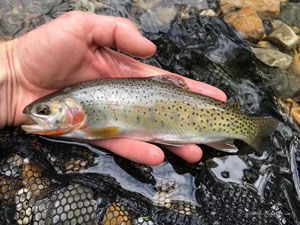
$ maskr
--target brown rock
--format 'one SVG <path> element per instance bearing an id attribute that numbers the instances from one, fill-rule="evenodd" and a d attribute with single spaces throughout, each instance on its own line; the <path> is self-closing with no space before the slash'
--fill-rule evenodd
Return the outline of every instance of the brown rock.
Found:
<path id="1" fill-rule="evenodd" d="M 295 123 L 296 122 L 299 126 L 300 124 L 300 108 L 298 104 L 291 99 L 289 97 L 287 100 L 287 104 L 291 105 L 290 106 L 290 110 L 291 110 L 290 112 Z"/>
<path id="2" fill-rule="evenodd" d="M 300 31 L 298 27 L 294 26 L 292 27 L 293 31 L 297 34 L 300 34 Z"/>
<path id="3" fill-rule="evenodd" d="M 259 41 L 256 45 L 257 47 L 262 48 L 272 49 L 277 50 L 277 48 L 268 41 L 267 41 L 261 40 L 263 41 Z"/>
<path id="4" fill-rule="evenodd" d="M 226 23 L 230 24 L 236 29 L 244 35 L 248 40 L 256 42 L 262 39 L 264 35 L 264 29 L 262 21 L 251 7 L 246 7 L 236 11 L 228 14 L 223 18 Z"/>
<path id="5" fill-rule="evenodd" d="M 257 13 L 261 19 L 265 20 L 269 20 L 278 16 L 280 11 L 280 1 L 278 0 L 227 0 L 221 0 L 220 4 L 222 13 L 225 15 L 236 10 L 246 7 L 252 7 Z"/>
<path id="6" fill-rule="evenodd" d="M 291 72 L 296 75 L 299 76 L 300 76 L 300 52 L 297 52 L 297 50 L 294 51 L 295 53 L 293 57 L 293 60 L 290 68 L 290 72 Z"/>

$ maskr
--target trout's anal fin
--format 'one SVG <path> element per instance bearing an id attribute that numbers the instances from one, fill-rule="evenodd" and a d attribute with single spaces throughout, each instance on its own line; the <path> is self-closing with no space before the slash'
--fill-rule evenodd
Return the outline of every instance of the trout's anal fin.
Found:
<path id="1" fill-rule="evenodd" d="M 187 84 L 184 79 L 179 77 L 180 76 L 171 75 L 165 74 L 167 75 L 159 75 L 150 77 L 150 79 L 158 81 L 164 83 L 175 85 L 188 90 L 189 88 Z"/>
<path id="2" fill-rule="evenodd" d="M 113 137 L 120 133 L 120 131 L 118 127 L 106 127 L 102 128 L 85 128 L 80 130 L 82 133 L 83 131 L 84 136 L 89 139 L 95 139 L 100 138 L 98 139 Z"/>
<path id="3" fill-rule="evenodd" d="M 234 139 L 223 139 L 225 140 L 217 141 L 218 142 L 204 143 L 204 144 L 209 146 L 215 149 L 229 153 L 234 153 L 238 152 L 238 148 L 234 145 L 233 140 Z"/>

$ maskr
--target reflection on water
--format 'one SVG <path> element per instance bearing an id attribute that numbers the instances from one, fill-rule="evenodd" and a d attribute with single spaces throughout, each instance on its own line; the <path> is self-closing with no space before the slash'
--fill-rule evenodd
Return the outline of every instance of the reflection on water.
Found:
<path id="1" fill-rule="evenodd" d="M 211 171 L 215 174 L 217 178 L 223 181 L 228 182 L 243 183 L 244 169 L 248 168 L 247 164 L 240 158 L 240 157 L 232 155 L 234 156 L 226 156 L 222 157 L 214 158 L 214 161 L 219 165 L 215 168 L 212 168 Z"/>

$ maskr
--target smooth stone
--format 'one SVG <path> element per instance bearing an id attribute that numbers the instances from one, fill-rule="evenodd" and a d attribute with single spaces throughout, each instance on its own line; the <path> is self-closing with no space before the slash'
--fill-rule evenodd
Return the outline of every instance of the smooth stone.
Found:
<path id="1" fill-rule="evenodd" d="M 276 19 L 275 19 L 271 21 L 272 27 L 273 25 L 273 30 L 277 29 L 279 27 L 284 24 L 284 22 L 280 20 Z"/>
<path id="2" fill-rule="evenodd" d="M 171 21 L 175 18 L 176 14 L 176 12 L 177 12 L 175 7 L 157 7 L 156 9 L 156 13 L 158 18 L 163 24 L 167 24 L 171 23 Z"/>
<path id="3" fill-rule="evenodd" d="M 278 17 L 278 16 L 280 12 L 280 1 L 278 0 L 221 0 L 220 3 L 220 7 L 223 14 L 225 15 L 238 9 L 246 7 L 252 7 L 257 13 L 261 19 L 265 20 L 269 20 Z"/>
<path id="4" fill-rule="evenodd" d="M 287 69 L 291 64 L 292 62 L 292 57 L 277 50 L 272 49 L 258 48 L 251 48 L 256 57 L 257 58 L 261 61 L 270 66 L 274 67 L 278 67 L 283 69 Z"/>
<path id="5" fill-rule="evenodd" d="M 244 35 L 247 39 L 251 41 L 256 42 L 260 40 L 264 37 L 264 27 L 262 21 L 254 10 L 250 7 L 246 7 L 236 11 L 228 14 L 224 16 L 223 20 L 227 23 L 231 25 L 237 30 Z"/>
<path id="6" fill-rule="evenodd" d="M 177 11 L 175 7 L 161 7 L 159 6 L 153 10 L 149 10 L 148 12 L 143 14 L 140 18 L 141 23 L 144 31 L 147 32 L 157 33 L 160 32 L 168 32 L 170 28 L 170 25 L 173 19 L 175 18 Z"/>
<path id="7" fill-rule="evenodd" d="M 134 5 L 138 7 L 147 11 L 151 9 L 157 4 L 163 0 L 134 0 Z"/>
<path id="8" fill-rule="evenodd" d="M 296 3 L 286 2 L 288 3 L 281 3 L 281 11 L 279 17 L 278 15 L 278 19 L 280 19 L 290 26 L 293 27 L 293 26 L 300 27 L 300 2 Z"/>
<path id="9" fill-rule="evenodd" d="M 297 34 L 300 34 L 300 29 L 298 27 L 294 26 L 292 27 L 293 31 Z"/>
<path id="10" fill-rule="evenodd" d="M 215 17 L 216 15 L 216 13 L 211 9 L 205 9 L 207 10 L 203 10 L 200 14 L 202 16 L 206 16 Z"/>
<path id="11" fill-rule="evenodd" d="M 292 116 L 292 117 L 297 124 L 300 125 L 300 107 L 297 103 L 292 100 L 292 99 L 289 98 L 286 100 L 287 102 L 290 106 L 290 112 Z"/>
<path id="12" fill-rule="evenodd" d="M 290 67 L 290 72 L 300 77 L 300 50 L 297 52 L 295 49 L 295 53 L 293 57 L 292 63 Z"/>
<path id="13" fill-rule="evenodd" d="M 262 48 L 272 49 L 277 50 L 277 49 L 272 43 L 268 41 L 262 40 L 263 41 L 259 41 L 256 45 L 257 47 Z"/>
<path id="14" fill-rule="evenodd" d="M 293 29 L 284 23 L 283 23 L 280 25 L 276 26 L 276 29 L 268 35 L 267 39 L 277 43 L 281 45 L 286 49 L 291 49 L 295 47 L 299 41 L 299 39 L 298 37 L 293 30 Z"/>

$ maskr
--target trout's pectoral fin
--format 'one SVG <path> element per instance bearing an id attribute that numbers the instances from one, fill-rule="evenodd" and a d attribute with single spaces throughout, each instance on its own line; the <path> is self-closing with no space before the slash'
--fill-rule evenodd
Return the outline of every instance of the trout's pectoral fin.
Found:
<path id="1" fill-rule="evenodd" d="M 184 79 L 174 75 L 170 75 L 166 74 L 167 75 L 159 75 L 150 77 L 150 79 L 158 81 L 164 83 L 171 84 L 177 86 L 178 86 L 185 89 L 189 89 L 188 85 L 187 84 Z"/>
<path id="2" fill-rule="evenodd" d="M 84 133 L 84 134 L 86 138 L 94 138 L 92 139 L 100 138 L 98 139 L 113 137 L 120 133 L 120 131 L 118 127 L 106 127 L 102 128 L 85 128 L 80 130 Z"/>
<path id="3" fill-rule="evenodd" d="M 233 140 L 234 139 L 223 139 L 225 140 L 217 141 L 218 142 L 205 143 L 205 145 L 207 145 L 215 149 L 229 153 L 234 153 L 238 152 L 238 148 L 234 145 Z"/>

